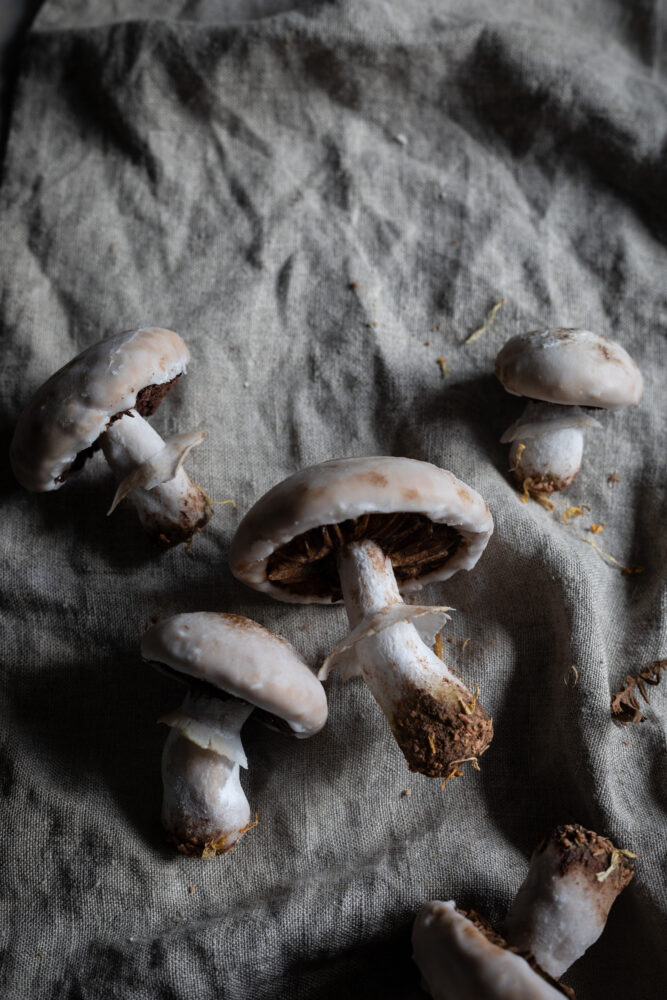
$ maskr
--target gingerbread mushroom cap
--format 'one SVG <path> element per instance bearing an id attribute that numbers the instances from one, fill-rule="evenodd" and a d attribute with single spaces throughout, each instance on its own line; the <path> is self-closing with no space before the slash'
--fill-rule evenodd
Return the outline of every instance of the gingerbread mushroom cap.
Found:
<path id="1" fill-rule="evenodd" d="M 12 467 L 18 481 L 28 490 L 41 492 L 59 489 L 74 466 L 78 467 L 77 458 L 93 446 L 115 416 L 133 409 L 146 416 L 154 412 L 174 379 L 185 372 L 190 355 L 182 338 L 173 331 L 155 328 L 126 331 L 92 345 L 49 378 L 40 388 L 19 418 L 10 450 Z"/>
<path id="2" fill-rule="evenodd" d="M 426 462 L 400 457 L 359 457 L 333 460 L 302 470 L 272 488 L 245 515 L 233 539 L 230 554 L 231 570 L 239 580 L 284 602 L 330 603 L 341 599 L 335 548 L 363 538 L 377 542 L 391 561 L 401 592 L 419 591 L 426 584 L 447 579 L 459 570 L 472 568 L 480 557 L 493 531 L 493 519 L 482 497 L 450 473 Z"/>
<path id="3" fill-rule="evenodd" d="M 142 656 L 148 660 L 157 661 L 225 692 L 285 721 L 297 737 L 311 737 L 324 726 L 327 718 L 327 704 L 323 686 L 289 642 L 249 619 L 233 614 L 198 612 L 177 615 L 158 623 L 145 633 L 141 645 Z"/>
<path id="4" fill-rule="evenodd" d="M 552 403 L 602 408 L 612 408 L 638 403 L 644 389 L 642 375 L 634 361 L 620 345 L 588 330 L 557 328 L 533 331 L 515 336 L 506 343 L 496 357 L 495 374 L 509 393 Z"/>

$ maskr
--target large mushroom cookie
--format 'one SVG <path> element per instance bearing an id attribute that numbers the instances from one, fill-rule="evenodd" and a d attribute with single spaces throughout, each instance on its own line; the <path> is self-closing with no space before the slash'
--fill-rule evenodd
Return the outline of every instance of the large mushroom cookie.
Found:
<path id="1" fill-rule="evenodd" d="M 573 991 L 556 981 L 602 934 L 612 903 L 632 879 L 631 852 L 618 849 L 606 838 L 575 824 L 559 827 L 535 850 L 528 875 L 518 892 L 504 926 L 504 937 L 496 933 L 489 923 L 473 911 L 466 913 L 457 909 L 454 902 L 431 901 L 421 906 L 413 928 L 413 957 L 434 1000 L 547 1000 L 564 995 L 574 997 Z"/>
<path id="2" fill-rule="evenodd" d="M 428 645 L 446 618 L 445 610 L 404 604 L 401 593 L 418 591 L 424 584 L 449 578 L 460 569 L 471 569 L 480 557 L 494 528 L 492 518 L 483 498 L 450 473 L 422 461 L 391 457 L 337 459 L 303 470 L 271 489 L 244 517 L 231 543 L 230 558 L 231 570 L 240 581 L 287 602 L 330 603 L 343 600 L 352 632 L 325 662 L 319 676 L 324 679 L 330 669 L 338 669 L 345 678 L 361 674 L 385 714 L 411 770 L 431 776 L 449 777 L 464 761 L 478 758 L 492 739 L 492 722 L 477 700 Z"/>
<path id="3" fill-rule="evenodd" d="M 181 852 L 194 857 L 211 857 L 231 850 L 250 826 L 250 808 L 239 779 L 239 768 L 248 766 L 239 731 L 253 710 L 257 710 L 267 724 L 286 731 L 299 738 L 311 737 L 321 730 L 327 720 L 327 703 L 323 686 L 289 642 L 253 621 L 238 615 L 202 612 L 177 615 L 158 623 L 145 633 L 141 643 L 142 656 L 190 678 L 191 688 L 180 708 L 159 720 L 171 727 L 162 758 L 163 797 L 162 820 L 167 837 Z"/>
<path id="4" fill-rule="evenodd" d="M 119 484 L 111 509 L 128 494 L 147 533 L 162 545 L 172 545 L 187 540 L 207 523 L 212 509 L 201 490 L 191 482 L 181 465 L 190 448 L 204 440 L 204 430 L 179 434 L 165 442 L 144 418 L 153 414 L 177 379 L 186 372 L 190 354 L 180 335 L 165 329 L 150 328 L 123 332 L 95 344 L 83 351 L 42 385 L 19 418 L 11 446 L 10 457 L 15 476 L 26 489 L 40 493 L 58 489 L 100 447 Z"/>
<path id="5" fill-rule="evenodd" d="M 583 453 L 583 430 L 587 427 L 600 428 L 599 422 L 582 408 L 609 409 L 639 403 L 643 389 L 643 379 L 637 365 L 620 345 L 588 330 L 559 328 L 533 331 L 511 338 L 500 351 L 495 361 L 495 373 L 507 392 L 531 399 L 522 415 L 502 436 L 501 443 L 511 443 L 510 464 L 515 478 L 532 492 L 547 493 L 567 489 L 579 472 Z"/>

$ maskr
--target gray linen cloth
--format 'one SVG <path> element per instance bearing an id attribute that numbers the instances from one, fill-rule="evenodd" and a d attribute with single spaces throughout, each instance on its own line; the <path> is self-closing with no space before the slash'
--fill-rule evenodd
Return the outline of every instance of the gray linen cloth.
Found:
<path id="1" fill-rule="evenodd" d="M 37 385 L 86 345 L 126 327 L 154 324 L 180 330 L 192 350 L 191 369 L 152 420 L 163 435 L 203 425 L 210 433 L 186 465 L 215 500 L 231 499 L 189 549 L 153 552 L 128 504 L 104 518 L 115 486 L 100 454 L 60 492 L 30 496 L 13 481 L 4 457 L 2 545 L 2 998 L 155 1000 L 421 996 L 409 942 L 410 924 L 422 900 L 453 898 L 499 922 L 523 878 L 534 843 L 557 823 L 579 821 L 639 854 L 636 878 L 613 909 L 604 937 L 566 977 L 582 1000 L 657 998 L 665 984 L 665 687 L 654 688 L 644 724 L 624 729 L 610 721 L 609 692 L 648 661 L 664 654 L 666 253 L 664 20 L 660 3 L 442 0 L 275 3 L 49 0 L 25 48 L 4 166 L 0 251 L 1 404 L 3 444 Z M 407 455 L 448 468 L 483 494 L 495 518 L 495 533 L 477 569 L 424 592 L 425 601 L 454 605 L 445 654 L 495 717 L 496 738 L 476 771 L 446 785 L 410 774 L 363 682 L 329 682 L 330 721 L 320 736 L 298 743 L 249 721 L 244 736 L 250 767 L 243 779 L 258 825 L 232 854 L 207 863 L 178 856 L 160 840 L 160 753 L 167 732 L 155 720 L 181 698 L 182 689 L 140 662 L 138 640 L 150 621 L 181 611 L 224 610 L 245 614 L 288 637 L 315 666 L 347 630 L 344 609 L 281 605 L 236 584 L 225 561 L 237 520 L 266 489 L 296 469 L 339 455 Z M 601 416 L 605 429 L 589 433 L 582 474 L 552 511 L 519 500 L 499 437 L 522 408 L 493 378 L 493 356 L 511 334 L 545 325 L 586 326 L 621 342 L 635 356 L 647 383 L 640 406 Z M 603 559 L 585 540 L 644 572 L 627 574 Z M 505 301 L 482 336 L 463 344 L 501 298 Z M 564 509 L 585 504 L 584 514 L 565 525 Z"/>

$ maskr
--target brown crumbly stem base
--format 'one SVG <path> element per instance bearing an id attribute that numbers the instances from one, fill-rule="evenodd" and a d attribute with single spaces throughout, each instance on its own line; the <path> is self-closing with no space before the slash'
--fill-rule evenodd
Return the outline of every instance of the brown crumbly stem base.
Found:
<path id="1" fill-rule="evenodd" d="M 466 917 L 487 939 L 491 944 L 513 953 L 524 959 L 528 963 L 535 973 L 556 990 L 571 1000 L 576 1000 L 574 990 L 555 979 L 542 969 L 531 953 L 509 946 L 507 942 L 493 927 L 489 921 L 474 910 L 466 911 L 460 910 L 457 906 L 457 911 Z"/>
<path id="2" fill-rule="evenodd" d="M 213 509 L 200 490 L 198 496 L 191 490 L 184 502 L 180 523 L 175 523 L 156 522 L 149 526 L 146 521 L 142 522 L 144 529 L 152 541 L 160 548 L 166 549 L 190 540 L 207 525 L 213 513 Z"/>
<path id="3" fill-rule="evenodd" d="M 558 826 L 538 847 L 537 852 L 543 851 L 549 842 L 556 844 L 560 852 L 560 861 L 559 870 L 562 877 L 572 868 L 584 873 L 594 881 L 597 875 L 608 871 L 612 862 L 612 856 L 616 855 L 616 866 L 608 877 L 609 886 L 620 892 L 632 879 L 634 872 L 633 867 L 629 859 L 618 851 L 610 840 L 577 824 Z"/>
<path id="4" fill-rule="evenodd" d="M 428 692 L 416 690 L 408 694 L 401 700 L 400 709 L 391 720 L 392 730 L 411 771 L 421 773 L 430 777 L 450 777 L 459 764 L 469 759 L 478 757 L 488 748 L 493 736 L 493 722 L 475 698 L 466 701 L 453 684 L 448 686 L 443 699 L 438 699 Z"/>
<path id="5" fill-rule="evenodd" d="M 426 515 L 410 513 L 371 514 L 310 530 L 298 536 L 272 554 L 267 564 L 267 577 L 274 584 L 296 594 L 314 594 L 336 601 L 342 598 L 337 565 L 337 552 L 348 544 L 365 539 L 376 542 L 391 559 L 396 578 L 399 583 L 425 575 L 440 567 L 454 555 L 462 540 L 457 531 L 448 525 L 432 522 Z"/>
<path id="6" fill-rule="evenodd" d="M 185 829 L 177 833 L 165 828 L 165 834 L 168 842 L 174 844 L 177 850 L 188 857 L 208 859 L 233 851 L 244 834 L 258 825 L 258 819 L 256 815 L 254 820 L 236 832 L 234 839 L 230 842 L 231 833 L 225 835 L 220 831 L 218 835 L 210 836 L 210 829 L 205 837 L 194 830 Z"/>
<path id="7" fill-rule="evenodd" d="M 543 495 L 566 490 L 572 483 L 576 477 L 576 474 L 570 477 L 564 478 L 559 478 L 550 473 L 540 476 L 527 477 L 520 464 L 512 470 L 515 479 L 521 489 L 527 488 L 531 496 L 538 494 Z"/>

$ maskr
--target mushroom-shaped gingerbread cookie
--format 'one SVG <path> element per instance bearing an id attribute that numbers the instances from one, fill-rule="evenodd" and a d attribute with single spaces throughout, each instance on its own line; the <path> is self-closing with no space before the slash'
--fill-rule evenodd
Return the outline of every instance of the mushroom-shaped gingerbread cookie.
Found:
<path id="1" fill-rule="evenodd" d="M 211 857 L 231 850 L 250 825 L 250 809 L 239 779 L 239 767 L 248 767 L 239 732 L 252 711 L 257 708 L 266 723 L 301 738 L 313 736 L 324 726 L 327 718 L 327 704 L 323 686 L 289 642 L 253 621 L 237 615 L 202 612 L 177 615 L 158 623 L 145 633 L 141 645 L 142 656 L 192 679 L 191 689 L 180 708 L 160 719 L 171 728 L 163 753 L 162 772 L 164 791 L 162 819 L 167 837 L 182 853 L 198 857 Z"/>
<path id="2" fill-rule="evenodd" d="M 343 599 L 352 631 L 325 662 L 319 677 L 335 667 L 345 678 L 361 674 L 384 713 L 411 769 L 430 776 L 450 777 L 464 760 L 476 759 L 487 748 L 492 736 L 492 723 L 476 698 L 421 638 L 431 639 L 446 617 L 444 610 L 405 605 L 400 592 L 416 592 L 425 584 L 446 579 L 460 569 L 473 568 L 493 531 L 493 521 L 483 498 L 450 473 L 422 461 L 392 457 L 337 459 L 303 470 L 271 489 L 244 517 L 232 541 L 230 557 L 231 570 L 238 579 L 283 601 L 329 603 Z"/>
<path id="3" fill-rule="evenodd" d="M 88 347 L 43 384 L 20 416 L 12 442 L 10 456 L 15 476 L 25 488 L 37 492 L 57 490 L 100 446 L 119 483 L 110 513 L 124 496 L 129 495 L 145 531 L 161 544 L 172 545 L 187 540 L 207 523 L 212 509 L 201 490 L 192 483 L 181 466 L 188 451 L 203 440 L 205 431 L 184 432 L 165 442 L 144 418 L 153 414 L 176 380 L 185 373 L 190 352 L 179 334 L 163 329 L 149 328 L 123 332 Z"/>
<path id="4" fill-rule="evenodd" d="M 603 931 L 611 905 L 633 876 L 630 851 L 617 849 L 609 840 L 576 824 L 557 827 L 534 853 L 527 878 L 519 890 L 504 925 L 503 938 L 476 912 L 463 913 L 451 902 L 430 901 L 420 908 L 413 930 L 413 953 L 429 991 L 436 1000 L 514 1000 L 555 997 L 561 994 L 573 997 L 573 991 L 556 980 L 595 942 Z"/>
<path id="5" fill-rule="evenodd" d="M 565 489 L 572 483 L 580 468 L 583 451 L 583 428 L 588 427 L 600 428 L 600 423 L 582 408 L 609 409 L 637 403 L 643 392 L 643 379 L 637 365 L 620 345 L 588 330 L 559 328 L 533 331 L 513 337 L 503 347 L 496 358 L 495 374 L 507 391 L 531 399 L 522 415 L 502 436 L 501 443 L 511 443 L 510 463 L 515 479 L 531 493 L 549 493 Z"/>

